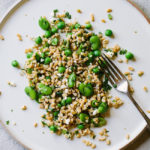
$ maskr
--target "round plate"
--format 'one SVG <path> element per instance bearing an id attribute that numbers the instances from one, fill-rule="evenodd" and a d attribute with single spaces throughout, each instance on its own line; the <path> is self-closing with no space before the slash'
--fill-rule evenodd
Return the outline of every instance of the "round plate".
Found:
<path id="1" fill-rule="evenodd" d="M 69 11 L 72 15 L 73 20 L 77 19 L 80 23 L 84 24 L 85 21 L 90 20 L 90 15 L 92 12 L 95 16 L 95 21 L 93 25 L 95 32 L 103 32 L 108 28 L 113 30 L 115 37 L 114 39 L 110 39 L 110 47 L 118 44 L 123 48 L 134 53 L 136 58 L 136 62 L 131 62 L 127 65 L 126 63 L 120 64 L 116 63 L 123 72 L 128 71 L 128 66 L 132 66 L 136 69 L 133 73 L 133 80 L 131 83 L 135 90 L 134 96 L 138 103 L 144 110 L 148 110 L 150 105 L 149 97 L 149 93 L 146 93 L 143 89 L 144 85 L 150 88 L 150 71 L 148 68 L 150 64 L 150 46 L 149 42 L 150 36 L 149 24 L 141 14 L 126 1 L 114 0 L 93 0 L 95 1 L 87 0 L 54 0 L 56 1 L 48 0 L 34 0 L 30 1 L 27 1 L 19 8 L 12 12 L 11 16 L 1 26 L 0 33 L 5 37 L 5 41 L 0 41 L 0 80 L 0 88 L 2 92 L 0 99 L 0 118 L 4 125 L 7 120 L 11 121 L 9 125 L 6 125 L 11 134 L 24 145 L 35 150 L 46 150 L 50 149 L 59 150 L 63 148 L 64 150 L 89 149 L 82 143 L 81 139 L 76 139 L 72 141 L 66 139 L 62 136 L 57 136 L 53 134 L 50 134 L 49 129 L 40 127 L 41 115 L 46 111 L 40 110 L 38 104 L 27 97 L 24 92 L 24 87 L 28 84 L 25 77 L 20 76 L 20 70 L 16 69 L 11 66 L 11 61 L 15 59 L 19 61 L 22 67 L 23 66 L 26 58 L 24 52 L 26 48 L 32 47 L 34 43 L 28 37 L 36 37 L 44 32 L 38 27 L 38 20 L 40 16 L 45 16 L 49 17 L 51 12 L 55 9 L 59 9 L 62 13 L 65 10 Z M 124 105 L 118 109 L 111 108 L 110 116 L 106 118 L 108 123 L 105 127 L 109 132 L 109 138 L 111 141 L 111 145 L 109 146 L 104 142 L 98 141 L 98 134 L 93 143 L 97 144 L 97 149 L 110 150 L 114 150 L 122 148 L 135 138 L 145 128 L 146 124 L 144 120 L 128 98 L 124 95 L 113 90 L 112 93 L 114 96 L 118 96 L 122 98 L 124 102 Z M 106 10 L 111 7 L 113 10 L 112 14 L 114 19 L 112 21 L 108 20 Z M 8 81 L 15 82 L 18 87 L 10 87 L 7 83 Z M 145 73 L 143 77 L 138 77 L 137 72 L 143 70 Z M 18 40 L 16 35 L 17 33 L 21 34 L 23 38 L 22 42 Z M 22 111 L 21 108 L 24 104 L 29 108 L 25 111 Z M 35 129 L 33 125 L 36 121 L 40 125 Z M 76 11 L 77 9 L 81 9 L 83 13 L 79 15 Z M 98 133 L 103 128 L 93 129 Z M 101 19 L 106 19 L 107 23 L 101 23 Z M 130 134 L 130 139 L 126 140 L 126 134 Z M 87 136 L 82 139 L 89 139 Z M 16 121 L 16 126 L 13 125 Z"/>

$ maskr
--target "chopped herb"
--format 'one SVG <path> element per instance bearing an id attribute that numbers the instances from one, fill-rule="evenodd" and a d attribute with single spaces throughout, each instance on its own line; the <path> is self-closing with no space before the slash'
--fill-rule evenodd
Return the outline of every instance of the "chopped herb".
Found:
<path id="1" fill-rule="evenodd" d="M 111 90 L 111 87 L 108 83 L 108 78 L 106 76 L 105 79 L 103 83 L 102 82 L 102 86 L 105 92 L 106 91 Z"/>
<path id="2" fill-rule="evenodd" d="M 112 52 L 112 50 L 108 49 L 104 49 L 104 51 L 108 52 Z"/>
<path id="3" fill-rule="evenodd" d="M 6 125 L 9 125 L 10 121 L 8 119 L 6 122 Z"/>
<path id="4" fill-rule="evenodd" d="M 65 15 L 66 18 L 71 19 L 71 14 L 70 16 L 69 12 L 66 12 Z"/>
<path id="5" fill-rule="evenodd" d="M 114 19 L 113 18 L 111 14 L 108 14 L 108 19 L 110 20 Z"/>
<path id="6" fill-rule="evenodd" d="M 120 50 L 119 54 L 121 55 L 125 55 L 127 52 L 127 50 L 125 49 L 121 49 L 123 50 Z"/>
<path id="7" fill-rule="evenodd" d="M 115 88 L 117 88 L 117 85 L 115 84 L 112 86 Z"/>
<path id="8" fill-rule="evenodd" d="M 56 13 L 58 12 L 58 9 L 55 9 L 54 11 L 53 9 L 54 15 L 53 17 L 56 17 Z"/>
<path id="9" fill-rule="evenodd" d="M 116 100 L 112 100 L 112 102 L 116 102 Z"/>

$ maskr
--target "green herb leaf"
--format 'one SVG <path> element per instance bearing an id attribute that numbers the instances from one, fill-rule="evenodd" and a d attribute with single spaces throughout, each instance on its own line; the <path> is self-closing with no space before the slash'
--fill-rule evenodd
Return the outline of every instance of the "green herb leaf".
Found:
<path id="1" fill-rule="evenodd" d="M 6 125 L 9 125 L 10 121 L 8 119 L 6 122 Z"/>
<path id="2" fill-rule="evenodd" d="M 125 49 L 121 49 L 123 50 L 120 50 L 119 54 L 121 55 L 125 55 L 127 52 L 127 50 Z"/>
<path id="3" fill-rule="evenodd" d="M 108 14 L 108 19 L 110 20 L 114 19 L 113 18 L 111 14 Z"/>
<path id="4" fill-rule="evenodd" d="M 54 11 L 53 9 L 54 15 L 53 17 L 56 17 L 56 13 L 58 12 L 58 9 L 55 9 Z"/>
<path id="5" fill-rule="evenodd" d="M 65 15 L 66 18 L 71 19 L 71 14 L 70 16 L 69 12 L 66 12 Z"/>

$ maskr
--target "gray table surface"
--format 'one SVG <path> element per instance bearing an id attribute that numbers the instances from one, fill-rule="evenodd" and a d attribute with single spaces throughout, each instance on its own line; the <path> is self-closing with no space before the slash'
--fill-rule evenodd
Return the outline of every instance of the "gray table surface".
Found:
<path id="1" fill-rule="evenodd" d="M 11 137 L 4 129 L 0 124 L 0 150 L 25 150 L 25 148 L 24 148 Z M 127 148 L 125 149 L 128 150 L 150 150 L 150 134 L 147 132 L 149 131 L 145 131 L 136 141 Z M 150 17 L 150 0 L 133 0 L 145 13 L 146 15 Z M 0 16 L 2 16 L 4 14 L 8 7 L 12 5 L 16 0 L 0 0 Z"/>

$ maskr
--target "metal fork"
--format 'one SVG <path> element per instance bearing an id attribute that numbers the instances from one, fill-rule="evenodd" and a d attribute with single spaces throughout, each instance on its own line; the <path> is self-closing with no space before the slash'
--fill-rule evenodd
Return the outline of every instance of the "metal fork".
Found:
<path id="1" fill-rule="evenodd" d="M 103 66 L 101 63 L 100 63 L 99 63 L 103 72 L 110 82 L 112 86 L 116 86 L 116 90 L 123 93 L 127 95 L 133 103 L 143 117 L 147 123 L 147 127 L 149 130 L 150 132 L 150 120 L 142 109 L 135 100 L 132 96 L 129 90 L 130 86 L 128 81 L 124 75 L 112 61 L 104 54 L 101 55 L 101 56 L 104 61 L 107 64 Z M 102 61 L 99 57 L 100 61 L 101 62 L 103 62 Z"/>

